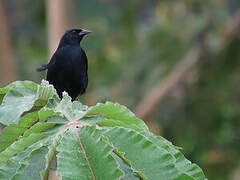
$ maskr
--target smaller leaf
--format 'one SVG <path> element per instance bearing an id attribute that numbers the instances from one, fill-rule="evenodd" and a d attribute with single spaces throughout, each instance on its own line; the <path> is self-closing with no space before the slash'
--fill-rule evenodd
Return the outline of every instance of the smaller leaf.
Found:
<path id="1" fill-rule="evenodd" d="M 55 109 L 58 105 L 60 102 L 60 100 L 58 96 L 56 95 L 54 95 L 54 96 L 48 99 L 48 102 L 46 106 L 45 107 L 49 109 Z"/>
<path id="2" fill-rule="evenodd" d="M 38 121 L 38 116 L 37 112 L 35 112 L 27 114 L 21 118 L 20 123 L 21 124 L 13 124 L 4 128 L 3 132 L 0 135 L 0 152 L 7 148 L 10 145 L 15 141 L 22 135 L 23 135 L 25 131 L 31 127 L 32 125 Z"/>
<path id="3" fill-rule="evenodd" d="M 53 86 L 54 85 L 49 84 L 49 82 L 45 80 L 42 80 L 40 87 L 39 85 L 37 90 L 38 98 L 44 100 L 49 100 L 47 99 L 54 97 L 52 96 L 57 95 L 56 91 Z"/>
<path id="4" fill-rule="evenodd" d="M 37 86 L 37 84 L 30 81 L 17 81 L 13 82 L 2 88 L 0 88 L 0 94 L 7 94 L 8 91 L 14 87 L 23 86 L 27 88 L 36 88 Z"/>
<path id="5" fill-rule="evenodd" d="M 44 131 L 56 125 L 54 124 L 56 123 L 47 123 L 39 122 L 37 123 L 29 129 L 24 133 L 23 137 L 26 137 L 34 133 L 39 133 Z"/>
<path id="6" fill-rule="evenodd" d="M 41 178 L 40 172 L 44 169 L 45 163 L 45 157 L 48 151 L 48 148 L 44 146 L 32 152 L 30 158 L 29 158 L 27 163 L 26 163 L 22 166 L 21 167 L 13 177 L 12 180 L 34 180 L 32 179 L 40 180 Z"/>
<path id="7" fill-rule="evenodd" d="M 120 126 L 133 129 L 137 131 L 147 131 L 148 129 L 144 122 L 136 117 L 131 111 L 124 106 L 120 105 L 121 104 L 115 103 L 115 104 L 111 102 L 106 102 L 105 104 L 99 103 L 96 105 L 88 109 L 87 116 L 96 115 L 100 115 L 105 117 L 106 119 L 100 122 L 99 123 L 100 126 L 108 126 L 112 127 L 116 126 Z"/>
<path id="8" fill-rule="evenodd" d="M 6 95 L 5 95 L 2 103 L 0 107 L 0 122 L 5 125 L 8 125 L 16 123 L 17 124 L 19 123 L 20 117 L 23 112 L 30 110 L 33 106 L 34 103 L 37 98 L 36 94 L 37 88 L 38 85 L 34 83 L 29 81 L 24 81 L 20 82 L 16 81 L 13 85 L 9 85 L 10 89 L 7 89 L 8 91 Z M 2 90 L 2 92 L 6 92 L 6 88 L 5 90 Z"/>
<path id="9" fill-rule="evenodd" d="M 59 144 L 62 137 L 61 134 L 57 133 L 59 134 L 55 134 L 57 135 L 53 137 L 55 138 L 52 138 L 52 140 L 48 147 L 48 152 L 45 157 L 46 161 L 44 169 L 41 171 L 41 175 L 42 179 L 47 179 L 50 169 L 50 167 L 51 167 L 54 160 L 55 157 L 56 159 L 56 149 Z"/>
<path id="10" fill-rule="evenodd" d="M 55 111 L 58 112 L 59 112 L 64 116 L 70 121 L 75 121 L 80 119 L 86 114 L 87 110 L 87 106 L 81 104 L 80 102 L 76 101 L 72 102 L 71 99 L 71 97 L 65 92 L 63 92 L 63 97 L 59 104 L 56 106 Z"/>
<path id="11" fill-rule="evenodd" d="M 20 139 L 12 144 L 6 149 L 0 153 L 0 166 L 7 162 L 11 157 L 19 152 L 23 151 L 24 149 L 32 144 L 37 141 L 45 135 L 45 133 L 36 133 L 29 135 L 30 136 L 20 138 Z"/>
<path id="12" fill-rule="evenodd" d="M 37 99 L 34 103 L 34 108 L 40 108 L 46 105 L 47 104 L 47 100 Z"/>
<path id="13" fill-rule="evenodd" d="M 27 164 L 28 160 L 30 157 L 32 152 L 40 148 L 46 144 L 42 142 L 39 142 L 35 143 L 24 150 L 20 152 L 11 158 L 2 166 L 0 166 L 0 180 L 12 180 L 13 177 L 23 165 Z"/>

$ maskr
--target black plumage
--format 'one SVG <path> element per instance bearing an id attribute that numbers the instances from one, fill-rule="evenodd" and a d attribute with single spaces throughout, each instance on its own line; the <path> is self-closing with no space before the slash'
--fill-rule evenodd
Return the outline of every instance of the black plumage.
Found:
<path id="1" fill-rule="evenodd" d="M 90 31 L 82 29 L 70 29 L 72 30 L 67 30 L 61 39 L 58 47 L 56 51 L 53 55 L 49 63 L 43 65 L 36 70 L 41 71 L 48 69 L 47 75 L 47 79 L 55 88 L 60 98 L 62 98 L 62 92 L 65 91 L 71 96 L 72 100 L 75 100 L 81 94 L 85 93 L 88 83 L 88 64 L 87 57 L 83 49 L 81 48 L 80 43 L 82 39 L 86 34 L 90 33 Z"/>

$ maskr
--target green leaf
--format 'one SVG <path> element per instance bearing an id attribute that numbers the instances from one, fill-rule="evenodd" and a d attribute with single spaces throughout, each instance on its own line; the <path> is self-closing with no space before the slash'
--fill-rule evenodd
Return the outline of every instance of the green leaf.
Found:
<path id="1" fill-rule="evenodd" d="M 19 123 L 20 117 L 22 113 L 31 109 L 34 103 L 37 98 L 36 94 L 37 88 L 38 85 L 32 82 L 28 81 L 23 81 L 21 82 L 16 82 L 12 85 L 10 86 L 9 84 L 10 89 L 7 89 L 8 91 L 4 98 L 2 103 L 0 107 L 0 122 L 4 124 L 4 125 L 8 125 L 16 123 Z M 2 92 L 6 92 L 6 90 L 2 90 Z"/>
<path id="2" fill-rule="evenodd" d="M 31 180 L 35 179 L 36 180 L 40 180 L 41 178 L 40 172 L 44 169 L 45 165 L 45 161 L 46 161 L 45 157 L 48 151 L 48 148 L 44 146 L 39 149 L 32 152 L 31 156 L 25 164 L 18 170 L 16 174 L 12 179 L 13 180 Z"/>
<path id="3" fill-rule="evenodd" d="M 36 85 L 37 84 L 30 81 L 16 81 L 14 82 L 13 82 L 2 88 L 0 88 L 0 94 L 7 94 L 7 93 L 11 88 L 21 85 L 19 86 L 31 87 L 35 87 Z"/>
<path id="4" fill-rule="evenodd" d="M 44 107 L 51 109 L 55 109 L 60 102 L 60 100 L 58 96 L 56 95 L 52 96 L 54 97 L 49 98 L 46 106 Z"/>
<path id="5" fill-rule="evenodd" d="M 172 144 L 171 142 L 164 138 L 160 136 L 155 136 L 149 132 L 146 132 L 146 134 L 148 134 L 158 139 L 165 144 L 171 147 L 172 148 L 179 150 L 183 149 L 181 148 L 183 147 L 179 147 Z M 142 135 L 144 133 L 143 131 Z"/>
<path id="6" fill-rule="evenodd" d="M 34 108 L 40 108 L 46 105 L 47 104 L 47 100 L 38 99 L 34 102 L 34 106 L 33 104 Z"/>
<path id="7" fill-rule="evenodd" d="M 56 134 L 52 140 L 51 144 L 49 144 L 48 148 L 48 152 L 45 157 L 46 161 L 44 169 L 41 171 L 41 175 L 42 179 L 47 179 L 50 169 L 51 166 L 54 160 L 55 157 L 56 159 L 56 149 L 59 144 L 62 137 L 61 134 Z"/>
<path id="8" fill-rule="evenodd" d="M 39 122 L 37 123 L 25 132 L 23 136 L 24 137 L 30 136 L 31 134 L 43 132 L 48 129 L 56 125 L 54 124 L 56 123 L 47 123 Z"/>
<path id="9" fill-rule="evenodd" d="M 0 94 L 0 106 L 2 103 L 3 99 L 5 95 L 6 94 Z"/>
<path id="10" fill-rule="evenodd" d="M 124 159 L 129 162 L 132 168 L 141 176 L 145 179 L 156 179 L 157 176 L 159 180 L 163 179 L 164 180 L 166 179 L 171 180 L 181 178 L 182 174 L 175 166 L 175 158 L 168 151 L 163 148 L 159 147 L 150 141 L 144 136 L 137 132 L 133 130 L 122 128 L 116 127 L 109 130 L 104 133 L 104 134 L 109 140 L 112 145 L 116 148 L 118 152 L 123 152 L 118 154 Z M 186 176 L 189 180 L 193 178 Z"/>
<path id="11" fill-rule="evenodd" d="M 68 123 L 69 122 L 65 117 L 59 116 L 56 115 L 55 117 L 54 115 L 50 117 L 47 119 L 47 122 L 58 124 L 60 124 L 64 125 Z"/>
<path id="12" fill-rule="evenodd" d="M 7 162 L 11 157 L 19 152 L 23 151 L 24 149 L 32 144 L 37 141 L 45 135 L 45 133 L 35 133 L 26 137 L 22 137 L 17 141 L 10 145 L 10 146 L 0 153 L 0 166 Z"/>
<path id="13" fill-rule="evenodd" d="M 52 96 L 57 95 L 56 91 L 53 86 L 54 85 L 49 84 L 49 82 L 45 80 L 42 80 L 40 87 L 39 85 L 37 90 L 38 98 L 44 100 L 49 100 L 47 99 L 54 97 Z"/>
<path id="14" fill-rule="evenodd" d="M 12 180 L 13 176 L 17 173 L 20 168 L 27 163 L 29 158 L 30 158 L 32 152 L 42 147 L 42 146 L 46 144 L 41 142 L 41 143 L 38 142 L 30 146 L 24 150 L 20 152 L 7 161 L 3 166 L 0 166 L 0 180 Z"/>
<path id="15" fill-rule="evenodd" d="M 86 116 L 82 118 L 81 117 L 81 122 L 85 122 L 86 124 L 93 125 L 98 125 L 99 123 L 100 122 L 106 119 L 104 116 Z"/>
<path id="16" fill-rule="evenodd" d="M 7 148 L 10 145 L 19 138 L 19 136 L 23 135 L 25 131 L 31 127 L 32 125 L 38 121 L 38 116 L 37 112 L 35 112 L 27 114 L 21 118 L 20 123 L 21 124 L 13 124 L 4 128 L 3 132 L 0 135 L 0 152 Z"/>
<path id="17" fill-rule="evenodd" d="M 130 166 L 129 166 L 118 156 L 114 153 L 111 153 L 111 154 L 114 158 L 119 164 L 120 165 L 120 169 L 124 172 L 124 177 L 120 180 L 138 180 L 140 179 L 138 175 L 134 172 L 133 171 Z"/>
<path id="18" fill-rule="evenodd" d="M 106 102 L 105 104 L 99 103 L 97 105 L 90 108 L 87 113 L 87 116 L 96 115 L 100 115 L 105 117 L 106 119 L 98 123 L 101 126 L 111 126 L 109 127 L 119 126 L 133 129 L 137 131 L 147 131 L 148 129 L 144 122 L 136 117 L 131 111 L 124 106 L 120 105 L 121 104 L 115 103 L 115 104 L 111 102 Z"/>
<path id="19" fill-rule="evenodd" d="M 45 121 L 54 114 L 54 111 L 52 109 L 46 108 L 42 108 L 39 112 L 38 110 L 39 121 L 44 122 Z"/>
<path id="20" fill-rule="evenodd" d="M 14 142 L 19 140 L 20 136 L 26 137 L 34 133 L 39 133 L 44 131 L 56 125 L 54 124 L 56 123 L 47 123 L 39 122 L 38 115 L 37 111 L 32 113 L 27 114 L 21 118 L 20 124 L 14 124 L 5 128 L 2 134 L 0 134 L 0 152 L 4 150 Z"/>
<path id="21" fill-rule="evenodd" d="M 71 101 L 71 97 L 65 92 L 63 92 L 63 97 L 59 104 L 56 106 L 55 111 L 58 112 L 59 112 L 64 116 L 70 121 L 73 121 L 81 119 L 86 113 L 87 111 L 87 106 L 83 105 L 78 101 L 74 101 L 74 102 Z"/>
<path id="22" fill-rule="evenodd" d="M 113 180 L 116 179 L 120 179 L 123 175 L 122 171 L 118 167 L 118 165 L 115 160 L 110 154 L 113 150 L 111 146 L 110 146 L 102 140 L 101 135 L 102 131 L 97 129 L 93 126 L 86 126 L 78 130 L 70 129 L 64 134 L 59 146 L 57 148 L 58 153 L 57 156 L 57 172 L 59 176 L 63 179 L 77 179 L 86 180 L 93 179 L 93 175 L 97 180 L 105 180 L 109 179 Z M 80 144 L 82 144 L 84 148 L 83 150 Z M 85 157 L 86 154 L 87 160 Z"/>
<path id="23" fill-rule="evenodd" d="M 140 133 L 147 137 L 150 141 L 157 145 L 158 147 L 166 149 L 171 155 L 175 157 L 175 165 L 178 170 L 179 171 L 184 174 L 193 178 L 194 179 L 198 180 L 202 180 L 206 179 L 206 178 L 203 172 L 200 167 L 190 161 L 186 159 L 182 153 L 177 149 L 180 149 L 175 147 L 177 146 L 172 145 L 172 143 L 163 138 L 159 136 L 157 137 L 150 133 L 144 132 Z"/>

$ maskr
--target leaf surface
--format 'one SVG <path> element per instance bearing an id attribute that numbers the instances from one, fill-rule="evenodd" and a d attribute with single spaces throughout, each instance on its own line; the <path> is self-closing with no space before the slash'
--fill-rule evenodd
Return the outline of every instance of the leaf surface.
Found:
<path id="1" fill-rule="evenodd" d="M 171 155 L 175 157 L 175 165 L 178 170 L 184 174 L 193 178 L 193 179 L 200 180 L 205 180 L 206 178 L 203 172 L 200 167 L 190 161 L 186 159 L 182 153 L 175 147 L 177 146 L 173 146 L 172 143 L 161 137 L 157 137 L 150 133 L 145 132 L 141 133 L 143 134 L 151 141 L 159 147 L 166 149 Z"/>
<path id="2" fill-rule="evenodd" d="M 63 96 L 62 100 L 59 103 L 55 108 L 55 111 L 58 112 L 59 112 L 70 121 L 73 121 L 81 119 L 86 113 L 87 107 L 87 106 L 83 105 L 78 101 L 71 102 L 71 97 L 65 92 L 63 92 Z"/>
<path id="3" fill-rule="evenodd" d="M 110 146 L 101 139 L 101 130 L 97 130 L 94 126 L 86 126 L 77 131 L 70 129 L 64 134 L 59 146 L 57 148 L 58 153 L 57 156 L 57 164 L 58 162 L 57 172 L 62 179 L 74 179 L 89 180 L 93 179 L 102 180 L 110 179 L 112 180 L 119 179 L 123 174 L 121 170 L 117 167 L 119 166 L 115 160 L 111 155 L 112 147 Z M 84 148 L 83 150 L 80 144 L 81 142 Z M 88 159 L 88 161 L 85 157 L 85 155 Z M 86 154 L 84 155 L 84 151 Z"/>
<path id="4" fill-rule="evenodd" d="M 45 133 L 35 133 L 26 137 L 22 137 L 17 141 L 10 145 L 10 146 L 0 153 L 0 166 L 7 162 L 12 156 L 22 151 L 29 146 L 37 141 L 45 135 Z"/>
<path id="5" fill-rule="evenodd" d="M 21 124 L 13 124 L 9 126 L 6 126 L 3 131 L 0 135 L 0 152 L 7 148 L 10 145 L 19 138 L 19 136 L 24 134 L 24 132 L 28 129 L 37 121 L 38 121 L 38 116 L 37 112 L 35 112 L 27 114 L 21 118 L 20 123 Z"/>
<path id="6" fill-rule="evenodd" d="M 0 166 L 0 180 L 12 180 L 13 176 L 15 176 L 19 170 L 22 166 L 27 164 L 32 152 L 47 144 L 41 142 L 41 143 L 38 142 L 30 146 L 16 155 L 17 156 L 14 156 L 5 163 L 4 165 Z"/>
<path id="7" fill-rule="evenodd" d="M 31 153 L 31 157 L 29 158 L 27 163 L 21 166 L 21 167 L 17 172 L 12 179 L 13 180 L 31 180 L 36 179 L 34 180 L 39 180 L 41 179 L 41 175 L 40 172 L 44 169 L 45 165 L 45 157 L 48 151 L 48 148 L 44 146 L 39 149 Z"/>
<path id="8" fill-rule="evenodd" d="M 31 109 L 36 99 L 38 98 L 36 94 L 37 89 L 38 85 L 32 82 L 28 81 L 24 81 L 22 82 L 16 82 L 10 89 L 9 88 L 7 93 L 4 97 L 3 101 L 0 107 L 0 122 L 5 125 L 8 125 L 16 123 L 17 124 L 19 123 L 20 117 L 22 113 Z"/>
<path id="9" fill-rule="evenodd" d="M 115 127 L 105 132 L 104 135 L 108 138 L 110 143 L 115 147 L 123 159 L 130 163 L 131 167 L 144 179 L 154 179 L 158 178 L 158 180 L 166 180 L 166 176 L 168 180 L 172 180 L 181 178 L 182 174 L 175 165 L 175 160 L 174 156 L 165 149 L 158 146 L 136 131 L 124 128 Z M 184 174 L 186 180 L 191 179 L 191 177 Z"/>
<path id="10" fill-rule="evenodd" d="M 139 119 L 128 109 L 126 107 L 119 104 L 118 103 L 106 102 L 105 104 L 99 103 L 96 105 L 90 108 L 89 109 L 87 113 L 88 116 L 93 115 L 100 115 L 105 117 L 106 119 L 99 122 L 98 124 L 101 126 L 111 126 L 109 127 L 119 126 L 133 129 L 137 131 L 147 131 L 148 129 L 147 127 L 142 120 Z"/>

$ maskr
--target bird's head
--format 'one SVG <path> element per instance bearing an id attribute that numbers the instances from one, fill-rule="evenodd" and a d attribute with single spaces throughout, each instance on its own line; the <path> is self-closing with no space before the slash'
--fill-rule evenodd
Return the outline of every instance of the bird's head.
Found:
<path id="1" fill-rule="evenodd" d="M 59 46 L 71 44 L 78 44 L 78 46 L 84 36 L 90 33 L 91 31 L 84 29 L 70 29 L 66 31 L 62 37 L 60 41 L 60 42 Z"/>

